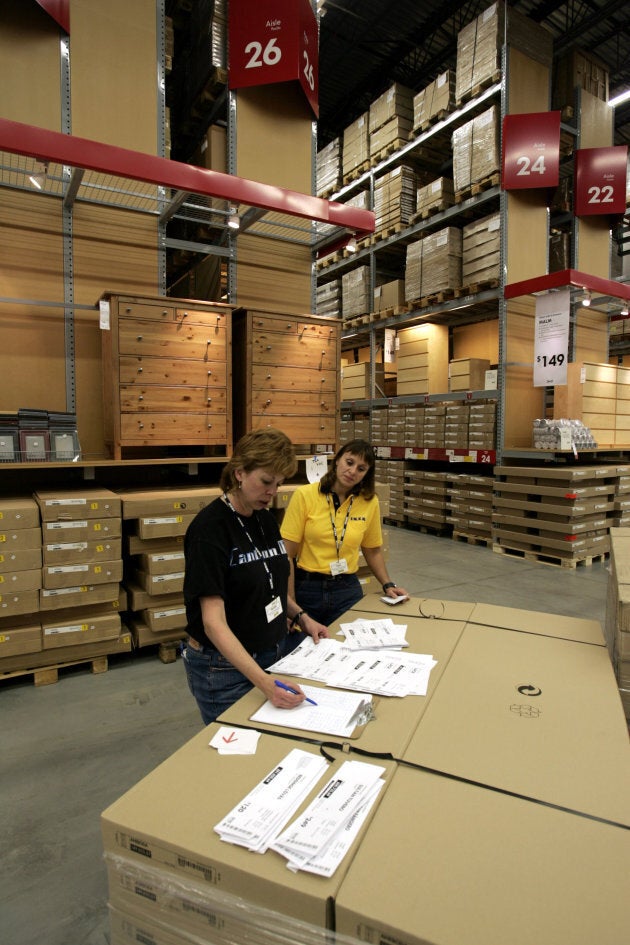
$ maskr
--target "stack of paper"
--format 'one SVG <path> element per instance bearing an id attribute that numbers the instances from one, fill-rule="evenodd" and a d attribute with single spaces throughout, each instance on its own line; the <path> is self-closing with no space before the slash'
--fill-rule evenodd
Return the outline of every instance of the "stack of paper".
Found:
<path id="1" fill-rule="evenodd" d="M 384 648 L 397 649 L 408 646 L 405 636 L 407 626 L 394 624 L 390 618 L 371 620 L 359 618 L 351 623 L 341 624 L 341 633 L 345 638 L 345 645 L 353 649 L 379 649 Z"/>
<path id="2" fill-rule="evenodd" d="M 276 707 L 268 701 L 251 716 L 251 721 L 347 737 L 353 734 L 357 726 L 367 720 L 366 711 L 371 703 L 371 695 L 342 692 L 306 686 L 302 686 L 302 690 L 312 702 L 304 702 L 292 709 L 284 709 Z"/>
<path id="3" fill-rule="evenodd" d="M 294 748 L 278 766 L 274 769 L 240 802 L 214 828 L 222 840 L 246 847 L 255 852 L 265 852 L 298 808 L 327 767 L 327 762 L 323 757 Z"/>
<path id="4" fill-rule="evenodd" d="M 346 761 L 297 820 L 284 831 L 270 846 L 287 858 L 287 867 L 295 871 L 299 869 L 327 877 L 332 876 L 353 842 L 384 784 L 381 775 L 386 771 L 383 767 L 355 761 Z"/>

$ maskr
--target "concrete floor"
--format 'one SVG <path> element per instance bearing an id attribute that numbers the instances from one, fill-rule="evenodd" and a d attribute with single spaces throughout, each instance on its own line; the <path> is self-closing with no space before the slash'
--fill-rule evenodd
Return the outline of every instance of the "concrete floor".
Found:
<path id="1" fill-rule="evenodd" d="M 61 669 L 57 684 L 36 688 L 29 676 L 0 683 L 0 782 L 3 788 L 0 809 L 0 924 L 3 942 L 20 945 L 109 945 L 106 875 L 102 859 L 99 820 L 101 811 L 189 739 L 202 726 L 197 708 L 188 692 L 181 661 L 164 665 L 153 650 L 111 657 L 108 673 L 93 676 L 86 667 Z M 491 548 L 391 527 L 389 566 L 391 576 L 415 596 L 493 603 L 539 611 L 604 620 L 608 574 L 605 560 L 568 570 L 495 553 Z M 172 797 L 173 817 L 186 797 Z"/>

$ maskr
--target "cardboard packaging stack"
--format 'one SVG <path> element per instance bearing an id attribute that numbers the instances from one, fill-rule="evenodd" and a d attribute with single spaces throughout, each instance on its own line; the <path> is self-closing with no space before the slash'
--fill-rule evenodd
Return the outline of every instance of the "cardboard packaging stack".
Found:
<path id="1" fill-rule="evenodd" d="M 488 281 L 499 281 L 501 273 L 500 232 L 500 214 L 496 213 L 465 225 L 462 230 L 462 286 L 469 286 Z"/>
<path id="2" fill-rule="evenodd" d="M 389 412 L 387 408 L 372 409 L 371 418 L 371 442 L 373 446 L 381 446 L 386 447 L 392 442 L 398 442 L 389 439 L 389 429 L 388 414 Z"/>
<path id="3" fill-rule="evenodd" d="M 30 496 L 0 499 L 0 621 L 0 672 L 7 664 L 7 658 L 40 652 L 42 648 L 41 623 L 39 619 L 39 593 L 42 577 L 42 540 L 38 505 Z"/>
<path id="4" fill-rule="evenodd" d="M 435 121 L 444 117 L 453 110 L 455 103 L 455 87 L 456 83 L 454 70 L 446 70 L 413 97 L 413 132 L 419 132 L 423 130 Z"/>
<path id="5" fill-rule="evenodd" d="M 621 465 L 617 465 L 616 470 L 614 508 L 613 518 L 610 526 L 625 527 L 630 525 L 630 466 Z"/>
<path id="6" fill-rule="evenodd" d="M 318 284 L 316 298 L 316 314 L 320 316 L 337 318 L 341 317 L 342 301 L 341 279 L 334 279 L 328 282 Z"/>
<path id="7" fill-rule="evenodd" d="M 383 396 L 384 390 L 384 374 L 382 365 L 375 365 L 374 379 L 375 387 L 375 393 L 371 394 L 371 367 L 369 362 L 362 362 L 357 364 L 348 364 L 342 368 L 341 399 L 346 401 L 366 399 Z"/>
<path id="8" fill-rule="evenodd" d="M 387 518 L 393 521 L 403 522 L 405 515 L 404 511 L 405 491 L 404 478 L 405 462 L 383 458 L 377 458 L 375 468 L 376 482 L 389 488 L 389 509 Z"/>
<path id="9" fill-rule="evenodd" d="M 448 379 L 448 327 L 443 325 L 425 324 L 401 330 L 397 334 L 398 351 L 397 362 L 397 395 L 445 393 L 447 389 Z"/>
<path id="10" fill-rule="evenodd" d="M 317 152 L 316 166 L 317 196 L 328 195 L 338 189 L 341 183 L 341 140 L 338 136 Z"/>
<path id="11" fill-rule="evenodd" d="M 453 131 L 452 137 L 454 190 L 456 194 L 465 193 L 475 184 L 492 179 L 493 175 L 497 175 L 500 167 L 499 146 L 499 109 L 494 105 Z"/>
<path id="12" fill-rule="evenodd" d="M 499 467 L 495 468 L 493 520 L 493 538 L 496 543 L 507 548 L 531 553 L 535 557 L 560 559 L 561 562 L 570 563 L 604 555 L 610 550 L 610 524 L 613 519 L 616 471 L 615 466 L 551 467 Z"/>
<path id="13" fill-rule="evenodd" d="M 449 520 L 453 527 L 454 537 L 459 533 L 470 537 L 482 539 L 490 543 L 492 535 L 493 476 L 459 474 L 452 477 L 448 490 L 449 499 L 448 512 Z"/>
<path id="14" fill-rule="evenodd" d="M 432 214 L 446 209 L 454 204 L 454 198 L 453 179 L 445 177 L 440 177 L 418 188 L 416 194 L 416 219 L 423 219 Z"/>
<path id="15" fill-rule="evenodd" d="M 607 645 L 618 684 L 626 718 L 630 719 L 630 527 L 619 527 L 612 531 L 610 537 L 610 560 L 606 607 L 605 633 Z"/>
<path id="16" fill-rule="evenodd" d="M 558 58 L 554 65 L 554 71 L 552 95 L 553 109 L 561 109 L 567 106 L 576 107 L 576 90 L 581 89 L 601 100 L 608 101 L 609 95 L 609 74 L 607 66 L 591 54 L 581 50 L 574 49 Z"/>
<path id="17" fill-rule="evenodd" d="M 574 362 L 567 365 L 567 384 L 554 387 L 554 419 L 567 418 L 581 421 L 590 431 L 598 446 L 624 445 L 630 443 L 630 370 L 622 366 L 591 362 Z"/>
<path id="18" fill-rule="evenodd" d="M 413 91 L 399 83 L 395 83 L 371 104 L 369 110 L 369 140 L 370 158 L 372 165 L 393 151 L 399 148 L 407 142 L 413 125 Z"/>
<path id="19" fill-rule="evenodd" d="M 477 390 L 483 390 L 485 386 L 485 375 L 490 366 L 490 360 L 476 358 L 462 358 L 449 361 L 449 392 L 455 392 Z"/>
<path id="20" fill-rule="evenodd" d="M 369 297 L 370 276 L 368 266 L 363 265 L 342 274 L 342 316 L 344 320 L 369 313 L 371 309 L 371 301 Z"/>
<path id="21" fill-rule="evenodd" d="M 405 276 L 405 298 L 408 303 L 420 302 L 422 291 L 422 239 L 418 239 L 407 244 L 406 251 Z"/>
<path id="22" fill-rule="evenodd" d="M 361 115 L 344 130 L 342 149 L 342 166 L 344 183 L 351 181 L 369 168 L 369 113 L 365 112 Z"/>
<path id="23" fill-rule="evenodd" d="M 392 314 L 396 314 L 405 304 L 405 280 L 393 280 L 376 287 L 374 291 L 374 312 L 384 312 L 390 309 L 393 310 Z"/>
<path id="24" fill-rule="evenodd" d="M 184 572 L 184 534 L 194 516 L 220 494 L 218 487 L 204 487 L 143 490 L 126 490 L 119 492 L 123 519 L 126 523 L 125 548 L 126 555 L 125 584 L 128 596 L 130 614 L 127 618 L 136 647 L 176 641 L 185 635 L 186 617 L 183 594 Z"/>
<path id="25" fill-rule="evenodd" d="M 405 408 L 405 423 L 403 445 L 410 448 L 424 446 L 424 405 L 418 404 L 408 404 Z"/>
<path id="26" fill-rule="evenodd" d="M 410 224 L 413 215 L 416 209 L 416 174 L 413 168 L 402 165 L 376 179 L 374 189 L 375 232 L 395 231 Z"/>
<path id="27" fill-rule="evenodd" d="M 407 521 L 423 525 L 439 531 L 443 530 L 447 522 L 448 488 L 451 474 L 414 469 L 409 469 L 404 472 L 405 486 L 404 515 Z"/>
<path id="28" fill-rule="evenodd" d="M 475 401 L 470 404 L 469 415 L 468 445 L 470 450 L 493 450 L 496 446 L 496 401 Z"/>
<path id="29" fill-rule="evenodd" d="M 428 297 L 438 293 L 447 292 L 460 288 L 462 284 L 462 231 L 455 227 L 447 227 L 426 236 L 422 240 L 422 270 L 421 297 Z"/>
<path id="30" fill-rule="evenodd" d="M 445 449 L 466 449 L 468 446 L 468 436 L 469 404 L 466 402 L 459 403 L 447 402 L 446 407 L 444 445 Z"/>
<path id="31" fill-rule="evenodd" d="M 444 446 L 444 440 L 446 421 L 446 403 L 431 403 L 424 406 L 423 446 L 427 449 L 442 449 Z"/>
<path id="32" fill-rule="evenodd" d="M 501 65 L 501 52 L 505 40 L 507 45 L 520 50 L 530 58 L 547 66 L 551 65 L 553 54 L 553 37 L 548 31 L 503 2 L 495 2 L 462 29 L 458 35 L 457 50 L 455 99 L 458 104 L 477 94 L 493 81 L 499 81 Z"/>

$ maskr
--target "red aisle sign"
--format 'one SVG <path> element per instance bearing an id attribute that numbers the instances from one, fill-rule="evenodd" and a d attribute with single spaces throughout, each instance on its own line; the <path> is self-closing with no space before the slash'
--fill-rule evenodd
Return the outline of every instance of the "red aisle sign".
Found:
<path id="1" fill-rule="evenodd" d="M 580 149 L 575 152 L 574 177 L 574 211 L 576 216 L 608 214 L 624 214 L 626 210 L 626 187 L 628 147 L 624 145 L 598 148 Z"/>
<path id="2" fill-rule="evenodd" d="M 317 118 L 319 114 L 318 97 L 318 33 L 317 20 L 308 0 L 229 0 L 229 85 L 232 89 L 298 80 Z"/>
<path id="3" fill-rule="evenodd" d="M 503 124 L 502 165 L 502 187 L 506 190 L 556 187 L 559 181 L 560 121 L 561 115 L 560 111 L 506 115 Z"/>

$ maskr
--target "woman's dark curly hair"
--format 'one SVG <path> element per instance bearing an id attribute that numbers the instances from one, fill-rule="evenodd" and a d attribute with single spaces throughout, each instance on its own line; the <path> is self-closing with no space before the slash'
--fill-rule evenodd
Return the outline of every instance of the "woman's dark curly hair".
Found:
<path id="1" fill-rule="evenodd" d="M 366 441 L 362 439 L 354 439 L 341 446 L 335 455 L 327 472 L 320 481 L 320 493 L 329 494 L 335 484 L 337 463 L 344 454 L 349 453 L 358 457 L 368 464 L 369 468 L 364 477 L 351 491 L 352 494 L 361 495 L 366 499 L 371 499 L 375 493 L 375 454 L 372 446 Z"/>

